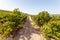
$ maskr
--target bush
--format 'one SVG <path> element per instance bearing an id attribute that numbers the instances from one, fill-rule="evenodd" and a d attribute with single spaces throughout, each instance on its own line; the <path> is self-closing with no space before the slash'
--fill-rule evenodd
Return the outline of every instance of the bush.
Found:
<path id="1" fill-rule="evenodd" d="M 50 22 L 49 22 L 41 27 L 42 30 L 45 35 L 50 38 L 55 38 L 53 39 L 59 40 L 60 36 L 60 21 L 52 21 Z"/>
<path id="2" fill-rule="evenodd" d="M 31 16 L 33 20 L 34 20 L 37 25 L 41 26 L 49 21 L 50 21 L 51 18 L 48 12 L 47 11 L 43 11 L 41 12 L 37 15 L 35 15 Z"/>
<path id="3" fill-rule="evenodd" d="M 19 12 L 18 9 L 14 9 L 16 10 L 10 13 L 8 12 L 4 12 L 4 14 L 2 10 L 1 14 L 0 19 L 0 32 L 1 36 L 0 37 L 5 37 L 11 32 L 15 30 L 18 26 L 18 25 L 22 25 L 26 20 L 27 19 L 27 15 L 22 13 L 23 12 Z"/>

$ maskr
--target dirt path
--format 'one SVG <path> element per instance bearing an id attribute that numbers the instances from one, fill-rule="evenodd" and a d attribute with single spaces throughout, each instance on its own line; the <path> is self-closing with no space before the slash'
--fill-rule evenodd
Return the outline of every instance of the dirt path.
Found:
<path id="1" fill-rule="evenodd" d="M 20 29 L 14 37 L 13 39 L 9 38 L 11 39 L 6 39 L 9 40 L 46 40 L 40 33 L 40 32 L 35 29 L 36 27 L 35 28 L 36 24 L 35 26 L 34 23 L 31 18 L 30 15 L 27 19 L 27 20 L 24 26 L 23 25 L 23 29 Z"/>
<path id="2" fill-rule="evenodd" d="M 41 33 L 34 28 L 34 25 L 33 20 L 32 22 L 30 15 L 27 19 L 27 21 L 23 28 L 23 29 L 20 30 L 18 34 L 20 34 L 16 36 L 15 39 L 16 40 L 46 40 L 42 37 L 43 36 L 39 34 Z"/>

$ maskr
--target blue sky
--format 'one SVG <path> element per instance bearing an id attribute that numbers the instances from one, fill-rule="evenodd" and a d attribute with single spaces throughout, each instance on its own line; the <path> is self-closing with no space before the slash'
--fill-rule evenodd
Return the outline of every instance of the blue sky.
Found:
<path id="1" fill-rule="evenodd" d="M 21 11 L 25 13 L 33 14 L 37 14 L 42 11 L 47 11 L 51 14 L 59 14 L 60 12 L 60 0 L 0 0 L 0 9 L 7 10 L 13 10 L 15 8 L 19 8 L 20 10 Z"/>

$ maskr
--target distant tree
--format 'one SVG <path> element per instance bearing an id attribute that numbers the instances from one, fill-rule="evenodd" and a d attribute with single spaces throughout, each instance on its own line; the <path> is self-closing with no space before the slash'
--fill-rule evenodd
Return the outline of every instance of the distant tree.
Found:
<path id="1" fill-rule="evenodd" d="M 47 11 L 43 11 L 39 13 L 38 16 L 38 20 L 37 20 L 39 25 L 42 25 L 50 20 L 50 16 L 48 12 Z"/>
<path id="2" fill-rule="evenodd" d="M 39 13 L 39 17 L 44 20 L 47 21 L 49 21 L 50 17 L 49 13 L 47 11 L 43 11 Z"/>
<path id="3" fill-rule="evenodd" d="M 20 13 L 20 12 L 19 8 L 15 8 L 13 11 L 13 13 L 21 14 Z"/>

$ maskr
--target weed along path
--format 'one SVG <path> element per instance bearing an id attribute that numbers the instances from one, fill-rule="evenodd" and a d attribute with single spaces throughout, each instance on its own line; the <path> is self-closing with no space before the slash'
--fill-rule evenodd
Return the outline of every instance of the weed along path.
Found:
<path id="1" fill-rule="evenodd" d="M 22 29 L 18 30 L 19 31 L 15 33 L 17 34 L 12 38 L 9 39 L 8 37 L 6 40 L 47 40 L 41 35 L 43 34 L 39 34 L 41 33 L 37 30 L 35 29 L 40 27 L 34 27 L 37 25 L 34 25 L 34 23 L 31 18 L 30 15 L 27 19 L 26 23 L 24 24 Z M 4 38 L 4 40 L 5 40 L 5 39 Z"/>

